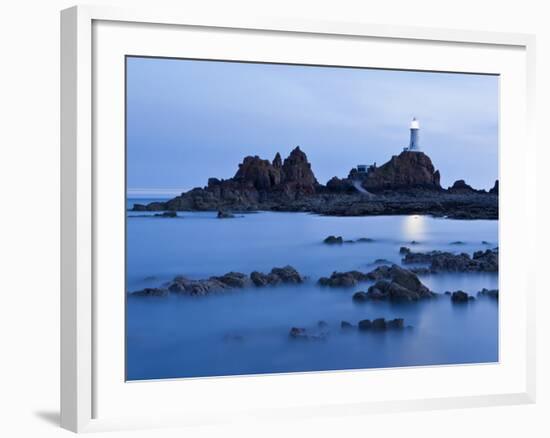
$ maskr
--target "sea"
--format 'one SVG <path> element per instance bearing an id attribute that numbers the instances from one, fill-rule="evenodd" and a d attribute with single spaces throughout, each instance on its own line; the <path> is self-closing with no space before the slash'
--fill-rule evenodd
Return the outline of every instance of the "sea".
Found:
<path id="1" fill-rule="evenodd" d="M 406 246 L 416 251 L 440 250 L 469 253 L 498 246 L 498 220 L 456 220 L 415 215 L 403 216 L 336 217 L 305 213 L 273 212 L 237 213 L 234 219 L 218 219 L 215 212 L 178 212 L 178 218 L 156 218 L 153 213 L 128 211 L 126 225 L 126 294 L 148 287 L 159 287 L 180 274 L 197 280 L 234 271 L 248 274 L 253 271 L 269 272 L 273 267 L 292 266 L 308 279 L 299 285 L 244 289 L 201 297 L 173 296 L 162 298 L 138 298 L 126 295 L 126 380 L 140 380 L 403 367 L 434 366 L 499 362 L 499 321 L 498 300 L 482 297 L 464 304 L 454 304 L 444 292 L 461 290 L 474 295 L 483 288 L 498 289 L 498 273 L 441 273 L 419 276 L 423 283 L 441 296 L 435 299 L 409 303 L 372 302 L 358 304 L 352 301 L 353 293 L 367 288 L 373 283 L 366 282 L 349 289 L 320 287 L 317 280 L 336 271 L 358 270 L 368 272 L 383 263 L 401 264 L 400 247 Z M 340 329 L 341 320 L 356 324 L 360 319 L 403 318 L 407 329 L 377 332 Z M 292 327 L 306 328 L 312 333 L 323 333 L 318 339 L 302 340 L 290 338 L 289 331 Z M 373 239 L 369 242 L 328 245 L 322 242 L 329 235 L 341 236 L 346 240 Z M 157 199 L 127 199 L 127 206 L 150 202 Z"/>

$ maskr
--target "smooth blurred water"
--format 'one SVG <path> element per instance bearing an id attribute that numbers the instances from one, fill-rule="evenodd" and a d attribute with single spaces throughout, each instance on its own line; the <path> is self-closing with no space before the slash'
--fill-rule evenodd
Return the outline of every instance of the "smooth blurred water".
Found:
<path id="1" fill-rule="evenodd" d="M 132 291 L 147 287 L 156 287 L 180 274 L 199 279 L 232 271 L 248 273 L 254 270 L 269 272 L 271 268 L 290 264 L 310 279 L 306 284 L 262 289 L 254 288 L 200 298 L 171 296 L 163 299 L 131 298 L 127 300 L 127 376 L 129 380 L 144 379 L 405 366 L 491 362 L 498 361 L 498 301 L 484 297 L 464 305 L 453 305 L 447 296 L 421 302 L 396 304 L 379 302 L 357 305 L 350 299 L 355 291 L 368 289 L 369 282 L 352 289 L 322 288 L 316 285 L 317 279 L 336 270 L 372 270 L 377 258 L 400 264 L 399 247 L 408 246 L 417 251 L 437 249 L 467 253 L 497 246 L 498 222 L 437 219 L 422 216 L 358 217 L 326 217 L 302 213 L 251 213 L 232 219 L 217 219 L 215 213 L 180 212 L 178 218 L 158 218 L 149 213 L 127 212 L 127 290 Z M 497 274 L 455 273 L 420 277 L 435 292 L 460 289 L 473 294 L 484 287 L 498 288 Z M 362 318 L 389 318 L 402 317 L 413 329 L 381 333 L 342 332 L 339 321 L 356 322 Z M 328 322 L 329 335 L 325 341 L 302 342 L 290 339 L 287 332 L 293 326 L 315 329 L 319 319 Z M 341 235 L 345 239 L 372 238 L 375 242 L 325 246 L 322 240 L 330 234 Z"/>

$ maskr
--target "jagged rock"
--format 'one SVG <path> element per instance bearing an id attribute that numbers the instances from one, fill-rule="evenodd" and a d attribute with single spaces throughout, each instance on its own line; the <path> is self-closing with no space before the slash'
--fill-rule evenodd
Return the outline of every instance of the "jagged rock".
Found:
<path id="1" fill-rule="evenodd" d="M 321 286 L 338 287 L 351 287 L 357 285 L 358 282 L 366 281 L 370 278 L 365 274 L 359 271 L 349 271 L 347 272 L 333 272 L 329 278 L 325 277 L 320 278 L 318 282 Z"/>
<path id="2" fill-rule="evenodd" d="M 366 319 L 358 322 L 358 329 L 363 331 L 364 330 L 370 330 L 372 327 L 372 321 L 368 319 Z"/>
<path id="3" fill-rule="evenodd" d="M 413 301 L 425 298 L 430 298 L 436 295 L 422 284 L 417 275 L 410 271 L 402 268 L 396 265 L 394 265 L 387 270 L 386 280 L 379 280 L 372 286 L 367 291 L 368 298 L 374 300 L 400 300 Z"/>
<path id="4" fill-rule="evenodd" d="M 371 169 L 363 180 L 362 185 L 367 191 L 376 192 L 386 190 L 394 190 L 415 188 L 419 188 L 435 190 L 441 190 L 439 171 L 436 171 L 429 157 L 422 152 L 415 152 L 403 151 L 398 155 L 393 157 L 386 163 L 379 167 Z"/>
<path id="5" fill-rule="evenodd" d="M 257 271 L 251 272 L 250 277 L 251 281 L 258 287 L 281 284 L 281 283 L 294 284 L 304 283 L 304 277 L 302 277 L 296 269 L 289 265 L 281 268 L 273 268 L 269 274 L 265 274 Z"/>
<path id="6" fill-rule="evenodd" d="M 325 238 L 323 242 L 326 244 L 342 244 L 343 242 L 343 238 L 340 236 L 335 236 L 331 235 L 326 238 Z"/>
<path id="7" fill-rule="evenodd" d="M 467 253 L 455 254 L 448 252 L 434 251 L 423 253 L 418 253 L 410 252 L 406 253 L 402 261 L 406 264 L 429 264 L 432 272 L 448 271 L 455 272 L 498 272 L 498 250 L 488 250 L 484 251 L 478 251 L 474 253 L 472 259 Z"/>
<path id="8" fill-rule="evenodd" d="M 237 272 L 230 272 L 221 276 L 211 277 L 209 281 L 218 281 L 229 287 L 234 288 L 243 288 L 251 285 L 251 282 L 248 276 L 245 274 Z"/>
<path id="9" fill-rule="evenodd" d="M 448 188 L 448 193 L 461 194 L 475 193 L 478 191 L 474 189 L 463 180 L 456 180 L 452 186 Z"/>
<path id="10" fill-rule="evenodd" d="M 485 296 L 498 300 L 499 298 L 499 291 L 500 290 L 496 289 L 491 290 L 484 288 L 476 294 L 479 296 Z"/>
<path id="11" fill-rule="evenodd" d="M 307 338 L 307 332 L 305 328 L 293 327 L 290 329 L 289 336 L 292 338 L 299 339 L 303 339 Z"/>
<path id="12" fill-rule="evenodd" d="M 355 193 L 356 190 L 352 182 L 348 179 L 341 179 L 335 176 L 328 181 L 326 185 L 326 189 L 330 192 L 337 193 Z"/>
<path id="13" fill-rule="evenodd" d="M 400 254 L 407 254 L 411 253 L 411 250 L 407 247 L 401 247 L 399 251 Z"/>
<path id="14" fill-rule="evenodd" d="M 351 329 L 355 327 L 349 322 L 347 321 L 341 321 L 341 328 L 344 329 Z"/>
<path id="15" fill-rule="evenodd" d="M 469 298 L 469 296 L 466 292 L 462 291 L 456 291 L 451 294 L 451 298 L 452 302 L 457 303 L 463 303 L 468 302 Z"/>
<path id="16" fill-rule="evenodd" d="M 489 191 L 490 194 L 498 195 L 499 193 L 499 180 L 496 180 L 494 186 Z"/>
<path id="17" fill-rule="evenodd" d="M 131 293 L 131 295 L 138 297 L 165 297 L 169 295 L 169 290 L 165 288 L 145 288 L 145 289 Z"/>

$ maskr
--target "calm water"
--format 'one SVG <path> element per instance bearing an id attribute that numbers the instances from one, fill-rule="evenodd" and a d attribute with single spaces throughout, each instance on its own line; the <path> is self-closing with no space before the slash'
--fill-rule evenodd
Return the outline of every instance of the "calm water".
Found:
<path id="1" fill-rule="evenodd" d="M 368 217 L 337 218 L 298 213 L 255 213 L 232 219 L 218 220 L 213 213 L 181 212 L 178 219 L 146 217 L 150 214 L 128 212 L 127 225 L 127 291 L 157 286 L 179 274 L 198 279 L 233 271 L 248 273 L 254 270 L 267 272 L 276 266 L 291 265 L 310 278 L 306 284 L 263 289 L 252 289 L 198 298 L 176 296 L 163 299 L 129 299 L 127 303 L 127 375 L 129 380 L 163 378 L 425 365 L 491 362 L 498 361 L 498 302 L 483 298 L 464 305 L 452 305 L 448 297 L 416 303 L 394 304 L 379 302 L 356 305 L 350 298 L 356 290 L 367 290 L 369 283 L 350 289 L 319 288 L 315 283 L 320 276 L 328 276 L 334 270 L 372 270 L 377 258 L 400 264 L 399 247 L 405 245 L 419 251 L 437 249 L 468 253 L 497 245 L 498 225 L 497 221 L 459 221 L 417 216 Z M 494 274 L 439 274 L 420 278 L 435 292 L 461 289 L 473 294 L 484 287 L 498 288 L 498 276 Z M 342 332 L 339 326 L 342 319 L 356 324 L 359 319 L 402 317 L 413 329 L 396 332 L 375 333 Z M 288 331 L 293 326 L 315 329 L 318 320 L 329 322 L 327 340 L 304 342 L 289 339 Z M 373 238 L 375 242 L 328 246 L 321 241 L 330 234 L 341 235 L 346 239 Z M 452 245 L 453 241 L 463 241 L 463 245 Z"/>

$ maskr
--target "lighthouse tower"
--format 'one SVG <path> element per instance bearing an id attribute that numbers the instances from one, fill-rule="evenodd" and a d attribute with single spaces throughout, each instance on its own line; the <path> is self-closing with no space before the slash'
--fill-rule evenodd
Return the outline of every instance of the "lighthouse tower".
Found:
<path id="1" fill-rule="evenodd" d="M 408 147 L 407 150 L 413 152 L 419 152 L 420 150 L 419 139 L 419 128 L 420 130 L 419 121 L 415 118 L 412 119 L 410 126 L 410 142 Z"/>

